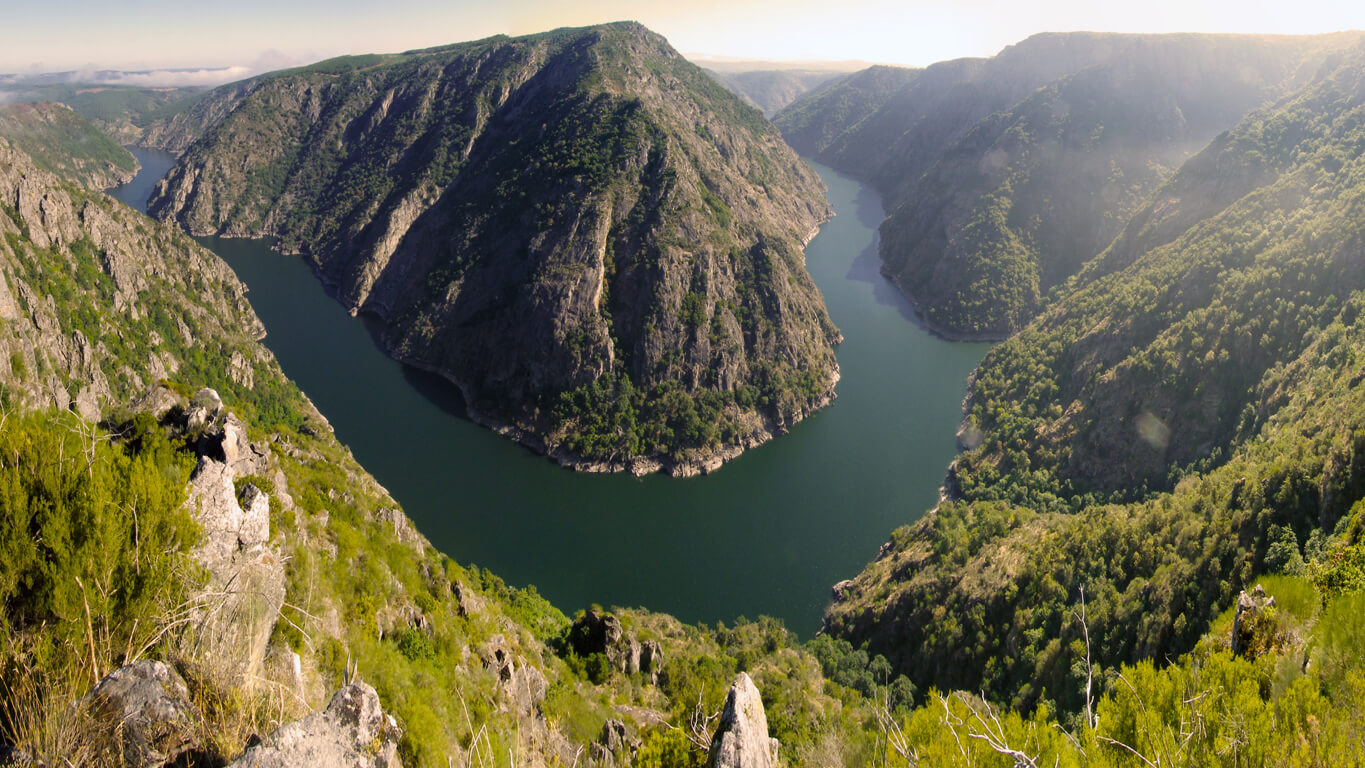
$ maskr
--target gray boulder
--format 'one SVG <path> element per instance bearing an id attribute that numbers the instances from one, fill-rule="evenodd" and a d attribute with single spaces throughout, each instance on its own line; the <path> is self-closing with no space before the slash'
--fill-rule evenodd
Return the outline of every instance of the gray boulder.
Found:
<path id="1" fill-rule="evenodd" d="M 115 737 L 122 752 L 124 764 L 130 766 L 159 766 L 168 763 L 197 748 L 198 717 L 190 701 L 186 683 L 173 667 L 162 662 L 142 660 L 116 670 L 101 680 L 83 700 L 96 725 Z"/>
<path id="2" fill-rule="evenodd" d="M 569 642 L 575 654 L 584 658 L 597 652 L 606 656 L 609 664 L 616 671 L 628 674 L 643 673 L 650 677 L 651 682 L 656 681 L 663 662 L 663 649 L 657 641 L 649 641 L 642 644 L 625 631 L 617 617 L 609 613 L 589 610 L 570 627 Z"/>
<path id="3" fill-rule="evenodd" d="M 338 691 L 324 710 L 280 727 L 260 743 L 247 749 L 229 768 L 321 768 L 325 766 L 354 766 L 358 768 L 396 768 L 401 765 L 397 755 L 397 745 L 401 732 L 392 717 L 384 714 L 378 697 L 373 688 L 363 683 L 353 683 Z"/>
<path id="4" fill-rule="evenodd" d="M 708 768 L 773 768 L 777 765 L 778 741 L 769 737 L 766 716 L 759 691 L 746 673 L 740 673 L 729 690 L 722 715 L 712 740 L 707 763 Z"/>

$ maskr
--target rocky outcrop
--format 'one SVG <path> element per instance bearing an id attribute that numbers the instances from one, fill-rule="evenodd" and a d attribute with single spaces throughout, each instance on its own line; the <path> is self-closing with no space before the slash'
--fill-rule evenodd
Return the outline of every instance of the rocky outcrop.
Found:
<path id="1" fill-rule="evenodd" d="M 648 676 L 651 682 L 656 682 L 663 665 L 663 649 L 657 641 L 648 641 L 641 643 L 624 630 L 618 618 L 610 613 L 589 610 L 574 622 L 569 631 L 569 644 L 574 653 L 583 658 L 596 654 L 604 655 L 611 668 L 623 674 L 643 674 Z"/>
<path id="2" fill-rule="evenodd" d="M 802 243 L 829 214 L 819 177 L 787 147 L 769 123 L 642 26 L 624 23 L 511 39 L 501 38 L 406 54 L 379 66 L 295 70 L 223 87 L 194 108 L 212 124 L 158 187 L 148 210 L 197 234 L 275 235 L 282 250 L 303 253 L 348 308 L 383 320 L 382 342 L 395 357 L 453 380 L 461 389 L 473 418 L 579 470 L 704 472 L 783 431 L 831 399 L 838 371 L 832 347 L 840 338 L 804 265 Z"/>
<path id="3" fill-rule="evenodd" d="M 1267 596 L 1262 586 L 1258 584 L 1252 590 L 1240 592 L 1237 600 L 1230 641 L 1230 647 L 1233 654 L 1254 657 L 1272 647 L 1276 640 L 1273 612 L 1268 612 L 1275 604 L 1275 597 Z"/>
<path id="4" fill-rule="evenodd" d="M 769 737 L 767 721 L 760 693 L 747 673 L 740 673 L 734 681 L 728 693 L 722 714 L 711 744 L 707 762 L 708 768 L 775 768 L 778 763 L 779 744 L 777 740 Z"/>
<path id="5" fill-rule="evenodd" d="M 396 753 L 401 731 L 394 719 L 383 712 L 379 698 L 373 688 L 363 683 L 352 683 L 336 693 L 326 708 L 300 720 L 283 725 L 258 744 L 249 748 L 236 760 L 229 764 L 229 768 L 319 768 L 323 766 L 353 766 L 357 768 L 398 768 L 401 764 Z"/>
<path id="6" fill-rule="evenodd" d="M 185 681 L 170 665 L 159 661 L 142 660 L 116 670 L 100 681 L 83 701 L 97 728 L 115 739 L 122 756 L 124 765 L 139 768 L 171 764 L 197 748 L 200 730 L 199 713 L 192 705 Z"/>
<path id="7" fill-rule="evenodd" d="M 538 712 L 548 690 L 548 683 L 541 670 L 516 653 L 502 635 L 496 635 L 483 646 L 480 654 L 486 667 L 497 674 L 504 701 L 508 710 L 524 718 Z"/>
<path id="8" fill-rule="evenodd" d="M 219 668 L 250 681 L 261 668 L 269 639 L 285 597 L 284 562 L 279 552 L 270 545 L 269 497 L 254 485 L 246 484 L 239 497 L 234 479 L 244 475 L 263 474 L 268 465 L 267 448 L 249 443 L 243 423 L 224 408 L 220 396 L 210 388 L 198 392 L 185 413 L 185 428 L 198 436 L 199 462 L 193 474 L 188 503 L 204 533 L 193 554 L 211 575 L 208 586 L 197 598 L 201 608 L 193 640 L 198 655 L 213 659 Z"/>

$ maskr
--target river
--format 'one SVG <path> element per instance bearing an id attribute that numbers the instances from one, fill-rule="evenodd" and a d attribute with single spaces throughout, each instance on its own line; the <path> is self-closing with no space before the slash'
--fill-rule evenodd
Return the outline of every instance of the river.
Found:
<path id="1" fill-rule="evenodd" d="M 885 214 L 874 190 L 817 164 L 837 215 L 806 248 L 807 264 L 846 340 L 836 349 L 842 373 L 835 402 L 770 443 L 743 455 L 709 476 L 687 479 L 578 474 L 562 468 L 465 418 L 459 392 L 444 380 L 388 359 L 377 347 L 364 321 L 350 317 L 322 288 L 302 259 L 276 254 L 262 241 L 207 238 L 200 240 L 227 261 L 249 288 L 249 299 L 268 330 L 265 343 L 327 418 L 357 459 L 386 487 L 435 546 L 461 563 L 484 566 L 517 587 L 531 584 L 567 614 L 590 604 L 649 607 L 691 622 L 730 622 L 739 616 L 773 615 L 804 637 L 817 630 L 833 584 L 858 573 L 897 526 L 914 521 L 933 505 L 952 456 L 966 378 L 990 345 L 949 342 L 929 334 L 916 322 L 909 304 L 878 271 L 877 227 Z M 114 195 L 142 211 L 153 184 L 173 163 L 166 154 L 137 150 L 144 172 Z"/>

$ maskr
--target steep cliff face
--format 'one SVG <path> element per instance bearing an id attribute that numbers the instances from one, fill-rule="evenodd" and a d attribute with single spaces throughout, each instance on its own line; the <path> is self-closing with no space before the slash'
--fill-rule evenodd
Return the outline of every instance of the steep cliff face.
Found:
<path id="1" fill-rule="evenodd" d="M 94 420 L 104 408 L 140 397 L 149 385 L 178 371 L 202 377 L 216 386 L 229 386 L 232 377 L 246 383 L 275 364 L 254 341 L 265 332 L 246 301 L 243 288 L 227 266 L 181 234 L 166 228 L 150 228 L 145 218 L 109 198 L 63 182 L 0 139 L 0 261 L 0 389 L 15 406 L 71 408 Z"/>
<path id="2" fill-rule="evenodd" d="M 887 198 L 891 212 L 882 228 L 881 251 L 885 271 L 915 303 L 928 325 L 947 335 L 964 338 L 1003 338 L 1019 329 L 1042 308 L 1046 294 L 1107 245 L 1138 206 L 1184 160 L 1251 110 L 1306 82 L 1330 53 L 1358 39 L 1347 35 L 1298 38 L 1183 35 L 1144 36 L 1080 34 L 1039 34 L 988 59 L 945 62 L 920 71 L 867 71 L 793 105 L 775 119 L 795 146 L 841 169 L 873 181 Z"/>
<path id="3" fill-rule="evenodd" d="M 596 468 L 697 470 L 781 431 L 830 398 L 838 373 L 831 346 L 839 337 L 803 264 L 801 245 L 828 214 L 821 183 L 763 118 L 674 52 L 663 39 L 635 24 L 618 24 L 511 39 L 500 38 L 390 57 L 358 57 L 264 77 L 214 92 L 195 109 L 223 114 L 187 152 L 153 197 L 150 210 L 199 234 L 276 235 L 283 250 L 304 252 L 347 307 L 383 318 L 387 347 L 403 361 L 441 372 L 461 386 L 475 417 L 506 428 L 527 442 Z"/>
<path id="4" fill-rule="evenodd" d="M 53 101 L 28 104 L 16 104 L 0 107 L 0 137 L 4 137 L 41 167 L 72 181 L 96 188 L 107 188 L 130 180 L 138 170 L 138 162 L 129 152 L 68 106 Z"/>

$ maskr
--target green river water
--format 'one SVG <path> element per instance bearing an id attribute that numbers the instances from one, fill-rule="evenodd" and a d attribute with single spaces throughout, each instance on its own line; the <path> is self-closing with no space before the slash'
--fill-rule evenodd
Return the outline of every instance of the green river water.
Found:
<path id="1" fill-rule="evenodd" d="M 932 506 L 952 455 L 966 379 L 989 345 L 947 342 L 930 334 L 916 322 L 910 305 L 878 271 L 877 228 L 884 215 L 879 196 L 870 188 L 816 164 L 837 214 L 807 247 L 807 264 L 846 340 L 837 349 L 842 375 L 834 404 L 795 426 L 792 432 L 742 456 L 709 476 L 689 479 L 578 474 L 564 469 L 465 418 L 457 389 L 442 379 L 397 363 L 381 353 L 364 321 L 352 318 L 323 289 L 303 260 L 274 253 L 264 241 L 208 238 L 201 240 L 229 263 L 249 288 L 249 299 L 269 331 L 265 342 L 366 468 L 387 488 L 436 547 L 462 563 L 487 567 L 515 586 L 531 584 L 567 614 L 590 604 L 645 607 L 690 621 L 729 622 L 739 616 L 775 615 L 803 637 L 817 629 L 833 583 L 856 574 L 898 525 L 914 521 Z M 137 151 L 145 171 L 114 194 L 141 211 L 153 184 L 173 162 L 165 154 Z"/>

